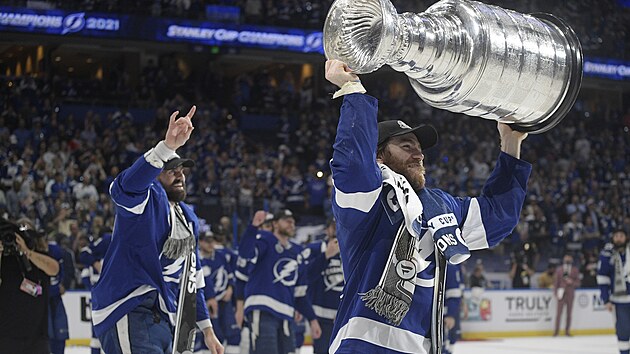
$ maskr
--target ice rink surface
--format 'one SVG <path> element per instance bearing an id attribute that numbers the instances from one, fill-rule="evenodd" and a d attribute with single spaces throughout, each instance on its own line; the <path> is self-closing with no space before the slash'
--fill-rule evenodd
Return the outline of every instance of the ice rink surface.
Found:
<path id="1" fill-rule="evenodd" d="M 453 354 L 529 354 L 533 353 L 542 354 L 618 354 L 616 337 L 612 335 L 599 335 L 601 336 L 551 337 L 502 338 L 502 339 L 479 341 L 462 341 L 457 343 Z M 83 347 L 67 347 L 65 353 L 68 354 L 90 354 L 89 348 Z M 303 347 L 299 354 L 312 354 L 312 347 Z"/>

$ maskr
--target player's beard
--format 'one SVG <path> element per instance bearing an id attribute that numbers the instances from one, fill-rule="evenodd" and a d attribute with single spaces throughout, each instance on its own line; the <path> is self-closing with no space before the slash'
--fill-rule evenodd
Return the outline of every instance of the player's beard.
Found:
<path id="1" fill-rule="evenodd" d="M 614 248 L 618 250 L 621 250 L 625 248 L 627 244 L 627 241 L 623 242 L 621 242 L 613 241 Z"/>
<path id="2" fill-rule="evenodd" d="M 167 196 L 169 201 L 174 202 L 179 202 L 184 201 L 187 195 L 186 190 L 186 185 L 184 181 L 180 179 L 176 179 L 172 184 L 168 186 L 164 186 Z M 183 184 L 183 188 L 181 188 L 175 187 L 173 186 L 178 183 L 182 183 Z"/>
<path id="3" fill-rule="evenodd" d="M 414 190 L 418 191 L 425 187 L 425 169 L 422 162 L 412 161 L 401 161 L 390 156 L 384 157 L 383 161 L 385 165 L 386 165 L 395 172 L 404 176 L 411 185 Z M 387 152 L 385 155 L 389 155 Z"/>
<path id="4" fill-rule="evenodd" d="M 281 228 L 278 230 L 278 234 L 285 237 L 292 238 L 294 235 L 294 230 L 291 229 L 293 228 L 287 227 L 283 228 Z"/>

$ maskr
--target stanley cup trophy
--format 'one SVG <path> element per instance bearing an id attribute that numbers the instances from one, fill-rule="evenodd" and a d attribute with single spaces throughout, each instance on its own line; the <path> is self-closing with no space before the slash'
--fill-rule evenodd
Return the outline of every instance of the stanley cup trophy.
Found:
<path id="1" fill-rule="evenodd" d="M 552 128 L 562 120 L 575 102 L 582 80 L 582 57 L 581 46 L 576 35 L 563 21 L 549 14 L 537 14 L 527 15 L 477 2 L 465 0 L 441 0 L 421 14 L 409 13 L 398 14 L 389 0 L 336 0 L 329 11 L 324 28 L 324 50 L 328 58 L 344 61 L 356 73 L 368 73 L 376 70 L 385 64 L 405 73 L 416 93 L 428 104 L 437 108 L 512 124 L 512 129 L 532 133 L 542 133 Z"/>

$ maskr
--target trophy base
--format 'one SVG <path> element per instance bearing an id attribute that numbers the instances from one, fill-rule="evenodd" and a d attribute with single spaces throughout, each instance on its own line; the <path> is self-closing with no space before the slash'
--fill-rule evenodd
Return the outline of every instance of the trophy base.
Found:
<path id="1" fill-rule="evenodd" d="M 569 81 L 567 84 L 567 91 L 564 98 L 557 108 L 550 116 L 539 123 L 527 124 L 523 124 L 515 123 L 510 125 L 511 128 L 517 131 L 533 134 L 544 133 L 557 125 L 568 114 L 576 100 L 581 87 L 583 63 L 581 45 L 574 31 L 562 20 L 550 14 L 542 13 L 533 13 L 532 16 L 556 26 L 566 35 L 567 43 L 567 49 L 572 54 L 568 57 L 572 60 L 568 68 L 571 68 Z"/>

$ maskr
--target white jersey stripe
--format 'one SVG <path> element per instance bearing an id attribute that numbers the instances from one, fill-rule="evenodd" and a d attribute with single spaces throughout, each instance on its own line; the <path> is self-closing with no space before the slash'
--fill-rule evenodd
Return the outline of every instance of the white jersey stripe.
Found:
<path id="1" fill-rule="evenodd" d="M 116 324 L 116 328 L 118 339 L 118 343 L 121 350 L 123 354 L 131 354 L 131 348 L 129 328 L 128 316 L 126 315 L 120 319 Z"/>
<path id="2" fill-rule="evenodd" d="M 298 285 L 300 286 L 295 286 L 294 291 L 294 297 L 302 297 L 306 296 L 308 286 L 306 285 Z"/>
<path id="3" fill-rule="evenodd" d="M 335 353 L 344 339 L 358 339 L 375 345 L 381 347 L 405 353 L 424 354 L 428 354 L 431 349 L 430 339 L 403 329 L 392 326 L 370 319 L 362 317 L 354 317 L 349 320 L 348 323 L 341 328 L 332 342 L 330 348 L 330 353 Z"/>
<path id="4" fill-rule="evenodd" d="M 170 323 L 173 325 L 175 324 L 176 320 L 176 313 L 173 312 L 169 312 L 166 306 L 166 304 L 164 300 L 160 294 L 159 298 L 159 302 L 160 310 L 168 315 Z"/>
<path id="5" fill-rule="evenodd" d="M 200 289 L 205 287 L 206 286 L 205 279 L 203 272 L 204 271 L 200 269 L 196 271 L 196 285 L 197 289 Z"/>
<path id="6" fill-rule="evenodd" d="M 244 305 L 244 310 L 251 306 L 265 306 L 279 313 L 290 317 L 294 317 L 294 308 L 291 306 L 265 295 L 253 295 L 246 298 Z"/>
<path id="7" fill-rule="evenodd" d="M 610 301 L 613 303 L 630 303 L 630 295 L 611 295 L 610 297 Z"/>
<path id="8" fill-rule="evenodd" d="M 321 318 L 334 320 L 336 316 L 338 310 L 334 309 L 330 309 L 326 308 L 316 305 L 312 305 L 312 307 L 316 316 Z"/>
<path id="9" fill-rule="evenodd" d="M 447 289 L 445 293 L 445 297 L 446 299 L 451 298 L 457 298 L 462 297 L 463 293 L 462 289 L 458 288 L 453 288 L 451 289 Z"/>
<path id="10" fill-rule="evenodd" d="M 611 284 L 611 280 L 610 277 L 602 275 L 597 275 L 597 284 L 600 285 L 609 285 Z"/>
<path id="11" fill-rule="evenodd" d="M 249 277 L 243 273 L 238 270 L 235 271 L 236 278 L 242 281 L 247 282 L 249 279 Z"/>
<path id="12" fill-rule="evenodd" d="M 338 206 L 342 208 L 350 208 L 358 210 L 367 213 L 372 207 L 375 203 L 379 196 L 383 186 L 379 186 L 378 188 L 370 192 L 365 192 L 345 193 L 335 187 L 335 200 Z M 334 180 L 333 183 L 334 186 Z"/>
<path id="13" fill-rule="evenodd" d="M 103 321 L 119 306 L 130 299 L 139 296 L 155 289 L 154 287 L 147 285 L 142 285 L 136 289 L 126 297 L 121 299 L 102 309 L 98 310 L 92 310 L 92 321 L 95 326 L 99 324 Z"/>
<path id="14" fill-rule="evenodd" d="M 144 214 L 143 213 L 145 208 L 148 203 L 150 196 L 150 188 L 147 192 L 147 195 L 143 202 L 133 207 L 128 207 L 123 205 L 119 203 L 112 197 L 112 199 L 116 205 L 117 205 L 131 213 L 138 215 Z M 114 181 L 110 186 L 110 194 L 111 196 L 111 191 Z"/>
<path id="15" fill-rule="evenodd" d="M 425 279 L 418 277 L 417 277 L 415 282 L 416 286 L 427 287 L 433 287 L 435 283 L 435 278 Z"/>
<path id="16" fill-rule="evenodd" d="M 469 250 L 488 249 L 489 247 L 486 236 L 485 228 L 483 224 L 479 203 L 476 198 L 472 198 L 468 210 L 467 216 L 461 229 L 462 233 L 462 236 L 468 245 Z"/>

